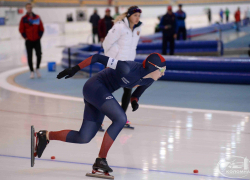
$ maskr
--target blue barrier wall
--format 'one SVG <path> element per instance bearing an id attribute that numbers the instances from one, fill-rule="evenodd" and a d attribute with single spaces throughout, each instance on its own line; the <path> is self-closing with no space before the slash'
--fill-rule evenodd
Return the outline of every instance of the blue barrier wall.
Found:
<path id="1" fill-rule="evenodd" d="M 175 41 L 175 53 L 177 53 L 181 55 L 187 54 L 198 55 L 210 55 L 208 54 L 215 55 L 223 55 L 223 43 L 220 41 Z M 158 40 L 151 43 L 139 43 L 137 47 L 137 54 L 149 54 L 154 52 L 161 53 L 162 51 L 162 44 L 161 40 Z M 88 47 L 87 47 L 83 43 L 84 48 L 80 48 L 81 50 L 103 52 L 103 50 L 99 44 L 94 44 Z"/>
<path id="2" fill-rule="evenodd" d="M 212 57 L 206 57 L 184 56 L 163 56 L 166 60 L 166 64 L 167 70 L 161 80 L 180 81 L 200 82 L 219 83 L 249 84 L 250 84 L 250 58 L 234 58 Z M 76 46 L 71 47 L 71 64 L 72 66 L 76 65 L 85 59 L 92 55 L 100 52 L 100 46 L 92 45 L 81 44 Z M 98 72 L 104 68 L 103 64 L 97 63 L 83 69 L 83 71 L 92 73 L 93 72 Z M 68 48 L 64 48 L 63 53 L 62 66 L 65 68 L 69 66 L 68 53 Z M 146 60 L 147 55 L 137 55 L 135 61 L 141 63 L 145 58 Z"/>

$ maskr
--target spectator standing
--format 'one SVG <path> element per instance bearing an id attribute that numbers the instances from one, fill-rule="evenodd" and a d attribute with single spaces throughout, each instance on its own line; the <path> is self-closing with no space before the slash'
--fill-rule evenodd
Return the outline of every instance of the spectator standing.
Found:
<path id="1" fill-rule="evenodd" d="M 39 70 L 41 59 L 42 52 L 41 51 L 41 44 L 40 40 L 44 32 L 44 29 L 42 21 L 40 17 L 32 12 L 32 7 L 31 3 L 27 3 L 25 7 L 27 11 L 26 15 L 21 18 L 19 26 L 19 31 L 24 39 L 25 39 L 25 44 L 27 52 L 28 59 L 28 63 L 30 70 L 30 78 L 33 79 L 34 77 L 34 72 L 32 60 L 33 49 L 35 49 L 37 58 L 36 73 L 36 74 L 39 79 L 41 76 Z"/>
<path id="2" fill-rule="evenodd" d="M 248 25 L 250 22 L 250 11 L 248 7 L 246 11 L 245 10 L 245 15 L 244 19 L 245 19 L 244 25 Z"/>
<path id="3" fill-rule="evenodd" d="M 182 4 L 179 4 L 178 6 L 179 8 L 177 12 L 175 13 L 176 19 L 177 36 L 177 40 L 181 40 L 180 39 L 182 33 L 182 39 L 185 40 L 186 40 L 186 29 L 185 24 L 186 14 L 183 10 L 182 12 Z"/>
<path id="4" fill-rule="evenodd" d="M 170 45 L 170 55 L 174 55 L 175 42 L 176 34 L 176 22 L 175 15 L 172 11 L 172 6 L 168 6 L 167 11 L 167 12 L 161 19 L 160 26 L 159 24 L 160 29 L 162 29 L 163 36 L 162 39 L 162 54 L 165 55 L 167 54 L 167 50 L 168 42 Z"/>
<path id="5" fill-rule="evenodd" d="M 212 20 L 211 13 L 211 9 L 209 7 L 207 10 L 207 15 L 209 23 L 210 25 Z"/>
<path id="6" fill-rule="evenodd" d="M 241 20 L 241 14 L 239 6 L 237 10 L 235 13 L 235 21 L 236 27 L 236 31 L 237 31 L 241 30 L 239 28 Z"/>
<path id="7" fill-rule="evenodd" d="M 101 42 L 103 42 L 109 30 L 112 28 L 113 24 L 113 19 L 110 15 L 110 10 L 108 7 L 105 12 L 105 17 L 103 19 L 99 20 L 98 25 L 98 32 L 100 39 Z"/>
<path id="8" fill-rule="evenodd" d="M 114 14 L 113 19 L 117 19 L 115 18 L 118 17 L 120 15 L 119 11 L 119 7 L 117 5 L 115 8 L 115 16 Z"/>
<path id="9" fill-rule="evenodd" d="M 97 9 L 95 9 L 93 15 L 92 14 L 89 21 L 92 25 L 92 31 L 93 43 L 95 43 L 95 36 L 99 37 L 98 38 L 98 42 L 100 42 L 100 39 L 98 33 L 98 23 L 100 19 L 100 17 L 97 12 Z"/>
<path id="10" fill-rule="evenodd" d="M 227 24 L 229 21 L 229 16 L 230 12 L 228 8 L 226 8 L 225 12 L 226 20 Z"/>
<path id="11" fill-rule="evenodd" d="M 222 9 L 221 8 L 219 14 L 221 23 L 223 23 L 223 15 L 224 13 Z"/>

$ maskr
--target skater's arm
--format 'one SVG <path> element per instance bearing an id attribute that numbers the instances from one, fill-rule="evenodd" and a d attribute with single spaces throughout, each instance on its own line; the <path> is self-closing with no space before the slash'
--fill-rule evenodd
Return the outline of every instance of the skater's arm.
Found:
<path id="1" fill-rule="evenodd" d="M 131 104 L 133 111 L 136 111 L 139 107 L 138 102 L 140 97 L 143 93 L 154 81 L 150 82 L 150 83 L 146 85 L 140 86 L 135 90 L 131 96 Z"/>
<path id="2" fill-rule="evenodd" d="M 75 73 L 84 68 L 88 66 L 97 62 L 102 64 L 107 67 L 114 69 L 123 75 L 127 74 L 130 72 L 130 68 L 127 62 L 125 61 L 121 61 L 102 55 L 96 54 L 92 56 L 91 56 L 83 61 L 77 65 L 71 68 L 66 69 L 58 74 L 57 78 L 60 79 L 63 77 L 67 78 L 66 79 L 71 77 L 74 76 Z"/>
<path id="3" fill-rule="evenodd" d="M 149 84 L 137 87 L 136 89 L 131 96 L 131 102 L 132 100 L 132 99 L 137 101 L 138 102 L 140 97 L 143 93 L 154 81 L 152 80 L 153 81 L 149 83 Z"/>
<path id="4" fill-rule="evenodd" d="M 114 69 L 120 73 L 124 75 L 129 73 L 130 72 L 130 68 L 126 61 L 120 61 L 103 55 L 97 54 L 94 55 L 86 59 L 85 60 L 78 64 L 79 68 L 79 70 L 84 68 L 84 67 L 88 66 L 97 62 L 102 64 L 106 67 L 108 67 Z"/>

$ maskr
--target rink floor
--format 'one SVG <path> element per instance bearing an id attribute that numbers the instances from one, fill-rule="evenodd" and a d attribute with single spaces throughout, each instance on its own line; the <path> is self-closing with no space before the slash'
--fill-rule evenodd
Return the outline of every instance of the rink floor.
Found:
<path id="1" fill-rule="evenodd" d="M 136 113 L 132 113 L 130 108 L 127 114 L 136 130 L 123 129 L 111 149 L 107 158 L 110 166 L 113 167 L 115 179 L 155 179 L 159 180 L 168 179 L 219 179 L 220 175 L 217 169 L 217 165 L 219 161 L 227 156 L 238 155 L 236 156 L 250 157 L 249 148 L 250 131 L 249 120 L 250 113 L 234 113 L 222 111 L 189 110 L 174 108 L 151 106 L 146 106 L 140 108 Z M 1 115 L 0 148 L 0 173 L 1 179 L 42 179 L 46 178 L 51 179 L 94 179 L 89 177 L 85 177 L 85 173 L 91 170 L 91 167 L 99 151 L 104 133 L 98 132 L 97 134 L 89 144 L 73 144 L 55 141 L 51 141 L 44 153 L 41 159 L 36 159 L 35 167 L 30 168 L 30 126 L 34 125 L 37 130 L 43 129 L 56 131 L 54 130 L 69 129 L 78 130 L 81 126 L 84 103 L 76 101 L 63 100 L 19 94 L 1 89 L 0 111 Z M 104 128 L 108 127 L 110 123 L 110 119 L 105 119 L 104 124 Z M 199 169 L 198 175 L 193 173 L 193 169 Z M 51 156 L 56 156 L 55 160 L 50 159 Z"/>

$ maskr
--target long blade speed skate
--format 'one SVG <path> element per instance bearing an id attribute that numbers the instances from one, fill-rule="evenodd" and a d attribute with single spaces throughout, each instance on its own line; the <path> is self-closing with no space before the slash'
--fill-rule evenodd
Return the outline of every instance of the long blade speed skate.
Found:
<path id="1" fill-rule="evenodd" d="M 37 155 L 36 151 L 37 147 L 36 148 L 37 140 L 37 135 L 36 135 L 34 126 L 31 126 L 31 167 L 33 167 L 35 163 L 35 158 Z"/>
<path id="2" fill-rule="evenodd" d="M 108 165 L 106 158 L 96 158 L 96 160 L 94 164 L 93 163 L 93 168 L 92 172 L 86 174 L 86 176 L 101 178 L 110 179 L 114 179 L 114 176 L 110 175 L 109 172 L 113 172 L 113 171 Z"/>
<path id="3" fill-rule="evenodd" d="M 103 128 L 103 124 L 102 124 L 99 129 L 98 131 L 103 132 L 106 130 L 104 129 Z"/>
<path id="4" fill-rule="evenodd" d="M 125 123 L 124 128 L 133 129 L 135 128 L 131 126 L 131 122 L 127 120 L 126 125 Z"/>
<path id="5" fill-rule="evenodd" d="M 114 176 L 110 175 L 108 172 L 104 172 L 96 170 L 92 170 L 92 172 L 88 173 L 86 173 L 86 176 L 93 177 L 101 178 L 108 179 L 114 179 Z"/>
<path id="6" fill-rule="evenodd" d="M 35 130 L 34 126 L 31 126 L 31 167 L 33 167 L 35 163 L 35 157 L 38 156 L 38 158 L 41 158 L 43 152 L 49 142 L 49 141 L 46 137 L 46 131 L 44 130 L 40 131 L 36 133 Z"/>

